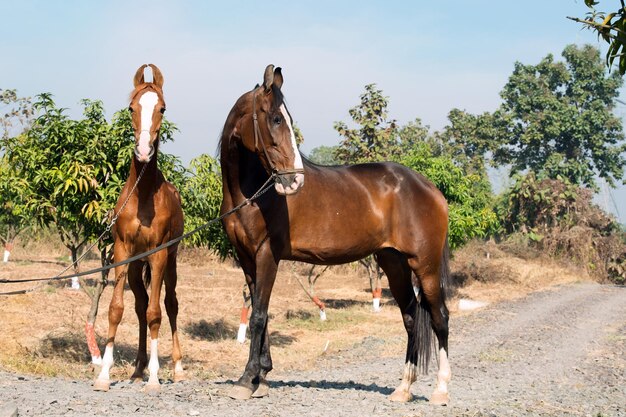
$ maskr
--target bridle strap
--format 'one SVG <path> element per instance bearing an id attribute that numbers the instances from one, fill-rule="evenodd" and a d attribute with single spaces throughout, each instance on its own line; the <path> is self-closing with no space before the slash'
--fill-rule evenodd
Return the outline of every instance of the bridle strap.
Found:
<path id="1" fill-rule="evenodd" d="M 259 140 L 263 151 L 270 168 L 273 176 L 277 177 L 283 175 L 295 174 L 300 173 L 304 173 L 304 168 L 297 168 L 285 170 L 278 170 L 275 166 L 270 157 L 260 131 L 256 109 L 256 91 L 259 87 L 253 91 L 253 121 L 254 129 L 255 149 L 259 149 L 258 144 Z"/>

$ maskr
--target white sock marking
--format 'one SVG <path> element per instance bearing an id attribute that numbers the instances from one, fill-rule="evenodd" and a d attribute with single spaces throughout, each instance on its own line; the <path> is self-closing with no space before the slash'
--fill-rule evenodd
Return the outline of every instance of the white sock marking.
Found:
<path id="1" fill-rule="evenodd" d="M 143 157 L 147 159 L 150 151 L 150 132 L 152 125 L 152 117 L 155 107 L 158 102 L 158 95 L 154 92 L 148 91 L 143 94 L 139 100 L 139 104 L 141 105 L 141 125 L 139 126 L 140 132 L 138 148 L 139 154 Z"/>
<path id="2" fill-rule="evenodd" d="M 451 376 L 451 372 L 447 355 L 446 351 L 442 347 L 439 352 L 439 370 L 437 376 L 437 389 L 439 392 L 446 393 L 448 392 L 447 388 L 447 384 L 450 380 Z"/>
<path id="3" fill-rule="evenodd" d="M 113 355 L 113 346 L 106 345 L 105 352 L 102 361 L 102 367 L 98 379 L 105 380 L 109 380 L 110 376 L 109 375 L 109 371 L 114 362 Z"/>
<path id="4" fill-rule="evenodd" d="M 150 358 L 148 367 L 149 371 L 149 378 L 148 383 L 154 383 L 159 384 L 158 375 L 159 366 L 158 355 L 158 339 L 151 339 Z"/>

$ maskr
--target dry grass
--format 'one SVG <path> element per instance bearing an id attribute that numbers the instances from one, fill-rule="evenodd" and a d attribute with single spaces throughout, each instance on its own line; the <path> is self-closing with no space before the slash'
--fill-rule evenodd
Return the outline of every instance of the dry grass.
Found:
<path id="1" fill-rule="evenodd" d="M 270 327 L 274 368 L 280 370 L 312 368 L 320 356 L 337 354 L 345 349 L 360 345 L 373 337 L 385 343 L 376 343 L 376 351 L 365 354 L 377 356 L 403 355 L 406 341 L 400 314 L 386 287 L 383 293 L 383 311 L 377 314 L 371 313 L 371 297 L 368 280 L 362 270 L 354 266 L 343 266 L 330 269 L 319 279 L 316 289 L 318 296 L 327 304 L 328 321 L 321 322 L 316 308 L 300 288 L 294 274 L 305 274 L 307 269 L 297 264 L 286 262 L 281 264 L 270 307 Z M 16 372 L 90 379 L 93 375 L 83 333 L 84 323 L 89 307 L 89 299 L 80 291 L 71 290 L 66 282 L 47 286 L 29 294 L 0 298 L 0 367 Z M 179 320 L 182 347 L 188 372 L 193 378 L 236 377 L 242 372 L 248 355 L 249 344 L 241 345 L 235 341 L 242 299 L 243 273 L 229 262 L 222 263 L 203 250 L 183 250 L 179 259 L 179 282 L 177 290 L 180 305 Z M 463 297 L 492 302 L 522 296 L 529 292 L 552 285 L 586 279 L 581 273 L 544 260 L 524 259 L 509 255 L 487 244 L 473 244 L 457 252 L 453 265 L 455 276 L 463 282 L 449 306 L 454 314 L 457 297 Z M 15 248 L 10 264 L 0 264 L 0 278 L 15 278 L 56 275 L 68 259 L 59 245 L 34 242 L 23 248 Z M 131 375 L 137 341 L 137 325 L 132 294 L 128 289 L 125 293 L 125 314 L 116 339 L 116 366 L 112 370 L 112 377 L 122 379 Z M 163 378 L 169 378 L 171 340 L 167 315 L 163 314 L 160 343 Z M 112 291 L 109 285 L 103 295 L 96 325 L 99 347 L 103 347 L 108 326 L 107 312 Z M 83 268 L 97 267 L 97 259 L 84 263 Z M 34 284 L 15 284 L 10 289 L 30 288 Z"/>

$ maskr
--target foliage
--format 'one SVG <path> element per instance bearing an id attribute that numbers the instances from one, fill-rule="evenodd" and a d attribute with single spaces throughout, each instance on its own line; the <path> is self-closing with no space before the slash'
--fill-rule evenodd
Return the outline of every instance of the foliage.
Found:
<path id="1" fill-rule="evenodd" d="M 581 188 L 562 177 L 552 178 L 531 172 L 523 176 L 517 175 L 513 186 L 505 193 L 498 207 L 506 233 L 520 233 L 528 238 L 533 245 L 546 254 L 563 256 L 584 267 L 590 274 L 602 279 L 609 279 L 617 283 L 624 283 L 626 279 L 626 243 L 619 224 L 592 203 L 593 192 L 588 188 Z"/>
<path id="2" fill-rule="evenodd" d="M 497 142 L 493 140 L 498 130 L 498 120 L 491 114 L 487 112 L 480 115 L 473 115 L 465 111 L 454 108 L 450 111 L 448 115 L 449 124 L 445 126 L 442 132 L 438 133 L 438 137 L 442 144 L 444 144 L 445 150 L 459 165 L 469 172 L 481 175 L 486 175 L 486 158 L 488 153 L 493 152 L 496 148 Z"/>
<path id="3" fill-rule="evenodd" d="M 430 179 L 442 192 L 448 201 L 449 209 L 449 243 L 452 248 L 456 248 L 473 238 L 481 238 L 495 233 L 499 227 L 497 217 L 492 207 L 493 203 L 489 181 L 481 175 L 468 173 L 454 163 L 450 156 L 444 155 L 433 157 L 430 146 L 426 143 L 422 143 L 400 160 L 401 163 L 421 173 Z"/>
<path id="4" fill-rule="evenodd" d="M 25 179 L 21 178 L 9 164 L 6 157 L 0 155 L 0 242 L 8 247 L 10 247 L 17 235 L 26 228 L 31 225 L 31 214 L 28 208 L 28 202 L 32 197 L 27 183 Z"/>
<path id="5" fill-rule="evenodd" d="M 359 128 L 351 129 L 343 122 L 334 122 L 334 128 L 342 137 L 341 143 L 336 149 L 335 156 L 336 160 L 342 163 L 356 163 L 387 160 L 391 160 L 393 155 L 398 153 L 395 121 L 387 119 L 387 112 L 388 98 L 382 94 L 382 90 L 378 90 L 375 84 L 367 84 L 364 92 L 360 97 L 361 103 L 348 111 L 354 122 L 360 126 Z"/>
<path id="6" fill-rule="evenodd" d="M 5 114 L 0 115 L 0 124 L 2 131 L 1 138 L 5 139 L 14 134 L 19 134 L 28 129 L 34 117 L 34 109 L 30 97 L 18 97 L 16 89 L 0 89 L 0 104 L 4 109 L 1 111 Z"/>
<path id="7" fill-rule="evenodd" d="M 563 50 L 564 62 L 555 62 L 552 55 L 547 55 L 538 65 L 527 65 L 517 62 L 512 75 L 501 93 L 504 102 L 493 115 L 493 129 L 484 129 L 485 138 L 493 143 L 495 164 L 511 164 L 512 175 L 527 169 L 540 173 L 552 157 L 559 159 L 564 169 L 558 173 L 573 183 L 594 187 L 596 177 L 603 178 L 613 187 L 616 180 L 622 180 L 626 161 L 622 155 L 626 148 L 621 120 L 612 113 L 622 82 L 621 78 L 615 74 L 606 77 L 598 50 L 588 45 L 581 47 L 570 45 Z M 552 168 L 559 168 L 553 162 Z"/>
<path id="8" fill-rule="evenodd" d="M 336 165 L 339 163 L 335 156 L 337 150 L 337 146 L 320 146 L 311 150 L 310 154 L 308 155 L 308 159 L 315 163 L 315 164 L 329 166 Z"/>
<path id="9" fill-rule="evenodd" d="M 28 201 L 32 198 L 26 180 L 20 177 L 16 171 L 10 164 L 5 154 L 9 136 L 16 132 L 21 135 L 29 128 L 33 118 L 33 106 L 30 98 L 18 97 L 16 90 L 6 90 L 0 89 L 0 105 L 2 105 L 4 114 L 0 116 L 0 124 L 2 131 L 0 139 L 0 241 L 9 248 L 19 233 L 31 224 L 31 214 L 27 206 Z"/>
<path id="10" fill-rule="evenodd" d="M 620 74 L 624 75 L 626 71 L 626 8 L 624 0 L 620 0 L 620 6 L 616 11 L 608 13 L 596 10 L 595 7 L 600 2 L 593 0 L 585 0 L 586 6 L 590 9 L 585 19 L 573 17 L 567 17 L 570 19 L 583 24 L 587 29 L 597 32 L 598 38 L 602 38 L 609 46 L 606 55 L 606 65 L 609 69 L 614 65 L 615 58 L 619 58 L 617 67 Z"/>
<path id="11" fill-rule="evenodd" d="M 202 154 L 190 162 L 189 169 L 185 171 L 182 181 L 177 185 L 180 192 L 185 213 L 185 231 L 188 232 L 219 216 L 222 197 L 222 188 L 220 167 L 217 160 L 206 154 Z M 234 251 L 220 223 L 215 221 L 211 226 L 187 238 L 185 244 L 197 247 L 206 246 L 217 253 L 223 259 L 234 256 Z"/>

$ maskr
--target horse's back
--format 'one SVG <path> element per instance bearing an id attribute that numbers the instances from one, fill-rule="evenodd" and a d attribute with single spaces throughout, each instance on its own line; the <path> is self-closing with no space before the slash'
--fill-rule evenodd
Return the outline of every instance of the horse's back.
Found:
<path id="1" fill-rule="evenodd" d="M 288 198 L 290 258 L 323 263 L 340 263 L 355 260 L 383 248 L 392 247 L 408 254 L 417 252 L 422 244 L 432 236 L 440 236 L 435 246 L 442 246 L 447 228 L 447 204 L 441 192 L 424 176 L 400 164 L 384 162 L 331 167 L 312 165 L 305 172 L 305 184 L 298 194 Z"/>

